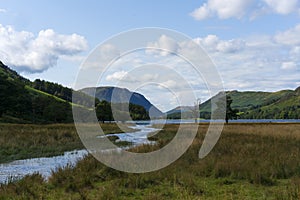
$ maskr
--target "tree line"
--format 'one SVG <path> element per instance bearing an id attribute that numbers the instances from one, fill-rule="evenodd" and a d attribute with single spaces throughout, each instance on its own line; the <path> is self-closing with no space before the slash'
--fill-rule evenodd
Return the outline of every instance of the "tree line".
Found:
<path id="1" fill-rule="evenodd" d="M 130 103 L 110 103 L 104 100 L 103 100 L 96 105 L 96 113 L 98 120 L 99 121 L 103 122 L 107 121 L 111 122 L 112 121 L 121 121 L 123 122 L 131 120 L 149 120 L 150 118 L 148 113 L 144 107 L 142 106 Z M 112 106 L 113 108 L 115 110 L 112 110 Z"/>

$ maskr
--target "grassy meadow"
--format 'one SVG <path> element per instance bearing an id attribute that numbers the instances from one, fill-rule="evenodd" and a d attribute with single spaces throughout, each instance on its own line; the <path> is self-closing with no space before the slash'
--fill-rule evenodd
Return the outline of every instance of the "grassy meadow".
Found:
<path id="1" fill-rule="evenodd" d="M 197 136 L 192 145 L 182 157 L 167 167 L 155 172 L 140 174 L 131 174 L 120 172 L 105 166 L 89 155 L 74 167 L 68 166 L 53 173 L 46 183 L 39 174 L 28 176 L 19 181 L 0 186 L 0 199 L 290 199 L 300 199 L 300 124 L 274 123 L 236 124 L 225 125 L 220 139 L 215 147 L 205 159 L 198 159 L 198 153 L 207 129 L 208 124 L 200 124 Z M 163 131 L 155 135 L 150 139 L 158 141 L 156 146 L 144 145 L 131 150 L 137 152 L 153 151 L 167 144 L 174 136 L 179 125 L 165 125 Z M 21 143 L 28 143 L 36 137 L 24 137 Z M 48 125 L 46 130 L 56 126 L 60 128 L 60 125 Z M 59 141 L 54 141 L 49 145 L 59 145 Z M 75 134 L 74 127 L 70 129 L 70 133 Z M 5 142 L 1 139 L 1 149 Z M 65 128 L 72 125 L 61 125 Z M 12 136 L 13 132 L 6 132 Z M 11 142 L 7 146 L 15 144 Z M 58 133 L 66 129 L 61 129 Z"/>

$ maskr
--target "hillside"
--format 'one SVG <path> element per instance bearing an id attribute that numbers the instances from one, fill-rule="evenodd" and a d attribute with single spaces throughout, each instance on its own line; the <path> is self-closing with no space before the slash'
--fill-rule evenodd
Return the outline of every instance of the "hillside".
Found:
<path id="1" fill-rule="evenodd" d="M 0 97 L 0 121 L 4 122 L 25 123 L 65 123 L 72 122 L 72 115 L 71 104 L 67 101 L 36 89 L 32 88 L 32 82 L 19 75 L 18 73 L 10 69 L 1 62 L 0 65 L 0 90 L 1 88 Z"/>
<path id="2" fill-rule="evenodd" d="M 73 122 L 72 105 L 74 105 L 84 113 L 89 113 L 87 111 L 96 107 L 99 108 L 100 102 L 96 97 L 96 99 L 80 91 L 75 91 L 71 88 L 65 87 L 59 84 L 37 79 L 33 82 L 21 76 L 16 72 L 5 66 L 0 60 L 0 122 L 25 123 L 68 123 Z M 130 115 L 136 120 L 149 118 L 148 114 L 144 108 L 132 103 L 130 106 Z M 146 106 L 153 105 L 148 101 L 143 100 L 143 96 L 138 94 L 134 94 L 134 102 L 147 102 Z M 102 116 L 103 111 L 98 109 L 98 110 L 97 115 Z M 121 94 L 124 95 L 120 89 Z"/>
<path id="3" fill-rule="evenodd" d="M 5 65 L 0 61 L 0 73 L 1 77 L 5 76 L 7 78 L 5 79 L 11 80 L 15 80 L 22 83 L 26 84 L 30 84 L 30 80 L 27 79 L 19 75 L 16 71 L 12 70 L 7 66 Z"/>
<path id="4" fill-rule="evenodd" d="M 167 112 L 166 111 L 167 117 L 167 118 L 172 119 L 177 119 L 184 118 L 182 119 L 189 118 L 194 118 L 193 111 L 194 110 L 195 110 L 193 106 L 179 106 L 175 108 Z"/>
<path id="5" fill-rule="evenodd" d="M 243 118 L 258 119 L 266 118 L 267 119 L 271 118 L 280 119 L 300 119 L 300 87 L 293 91 L 280 91 L 285 94 L 283 95 L 277 99 L 261 105 L 254 109 L 248 110 L 250 111 L 245 111 L 243 115 L 242 116 Z"/>
<path id="6" fill-rule="evenodd" d="M 232 107 L 241 111 L 245 111 L 251 109 L 249 110 L 259 107 L 271 104 L 288 95 L 293 94 L 293 90 L 284 90 L 276 92 L 262 92 L 250 91 L 240 92 L 235 90 L 233 91 L 227 91 L 226 94 L 230 96 L 233 100 Z M 210 100 L 208 100 L 201 105 L 201 111 L 210 111 Z"/>
<path id="7" fill-rule="evenodd" d="M 300 119 L 300 86 L 295 90 L 285 90 L 274 92 L 264 92 L 248 91 L 242 92 L 234 90 L 235 91 L 228 91 L 225 93 L 233 99 L 232 108 L 240 110 L 239 117 L 245 119 Z M 188 107 L 184 106 L 183 109 L 178 107 L 167 112 L 169 118 L 180 118 L 180 112 L 184 113 L 183 114 L 183 118 L 191 117 L 191 112 L 187 110 Z M 200 118 L 210 119 L 211 110 L 211 99 L 210 99 L 200 105 Z"/>
<path id="8" fill-rule="evenodd" d="M 114 103 L 128 103 L 128 99 L 130 103 L 142 106 L 146 109 L 146 111 L 150 113 L 151 116 L 158 117 L 162 116 L 163 114 L 160 110 L 153 105 L 142 95 L 138 93 L 129 91 L 128 89 L 115 87 L 100 87 L 94 88 L 96 87 L 92 87 L 88 88 L 85 88 L 78 91 L 80 91 L 84 93 L 92 96 L 95 91 L 95 97 L 99 99 L 101 101 L 103 100 Z M 114 98 L 113 96 L 112 98 L 113 94 L 114 92 Z"/>

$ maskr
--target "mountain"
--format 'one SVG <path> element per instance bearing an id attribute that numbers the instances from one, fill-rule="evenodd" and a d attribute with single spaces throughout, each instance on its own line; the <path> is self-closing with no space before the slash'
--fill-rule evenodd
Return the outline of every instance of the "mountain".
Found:
<path id="1" fill-rule="evenodd" d="M 195 108 L 192 106 L 179 106 L 167 112 L 168 115 L 176 113 L 185 112 L 190 112 Z"/>
<path id="2" fill-rule="evenodd" d="M 114 103 L 130 103 L 138 105 L 143 106 L 149 114 L 150 116 L 155 117 L 159 117 L 163 115 L 163 113 L 157 108 L 153 105 L 142 95 L 138 93 L 129 91 L 129 90 L 125 88 L 111 87 L 88 87 L 90 88 L 86 88 L 79 90 L 79 91 L 89 95 L 93 96 L 95 92 L 95 97 L 99 99 L 101 101 L 103 100 Z"/>
<path id="3" fill-rule="evenodd" d="M 233 101 L 231 107 L 239 110 L 239 117 L 245 119 L 300 119 L 300 86 L 295 90 L 283 90 L 275 92 L 243 91 L 245 92 L 237 91 L 238 90 L 231 91 L 227 91 L 226 95 L 230 96 Z M 210 99 L 200 105 L 200 117 L 202 118 L 209 119 L 211 112 L 211 99 Z M 175 115 L 174 112 L 180 113 L 182 110 L 177 108 L 167 112 L 170 113 L 169 118 L 181 116 L 179 114 Z M 183 109 L 183 113 L 186 113 L 185 109 Z M 217 98 L 215 96 L 211 98 Z"/>
<path id="4" fill-rule="evenodd" d="M 16 72 L 5 65 L 0 60 L 0 122 L 25 123 L 68 123 L 73 122 L 72 105 L 76 106 L 82 114 L 87 116 L 86 119 L 91 119 L 88 117 L 93 109 L 97 108 L 97 115 L 101 116 L 104 114 L 99 99 L 93 97 L 80 91 L 76 91 L 70 88 L 62 86 L 62 85 L 38 79 L 32 82 L 29 80 L 21 76 Z M 155 113 L 153 114 L 162 113 L 141 95 L 136 93 L 131 93 L 127 90 L 124 94 L 124 89 L 115 91 L 120 92 L 120 95 L 123 99 L 127 94 L 132 94 L 132 99 L 133 101 L 128 104 L 130 115 L 133 120 L 148 119 L 149 117 L 147 111 L 149 111 Z M 119 108 L 127 107 L 125 104 L 114 104 Z M 140 103 L 142 105 L 136 105 L 136 103 Z M 122 113 L 122 108 L 118 111 Z M 106 100 L 108 99 L 101 98 L 101 100 Z M 144 109 L 144 106 L 149 110 Z"/>
<path id="5" fill-rule="evenodd" d="M 241 115 L 242 118 L 261 119 L 265 118 L 268 119 L 272 118 L 279 119 L 300 119 L 300 87 L 299 87 L 295 90 L 290 90 L 280 91 L 279 94 L 277 93 L 273 93 L 276 95 L 280 95 L 282 97 L 278 98 L 275 98 L 270 101 L 265 101 L 265 103 L 258 106 L 253 109 L 243 111 L 243 115 Z"/>
<path id="6" fill-rule="evenodd" d="M 14 80 L 16 80 L 25 84 L 29 84 L 30 82 L 31 81 L 19 75 L 16 71 L 12 70 L 7 66 L 5 65 L 0 61 L 0 74 L 3 78 L 4 75 L 7 79 Z"/>
<path id="7" fill-rule="evenodd" d="M 21 76 L 16 72 L 12 70 L 0 61 L 0 122 L 27 123 L 68 123 L 73 121 L 71 102 L 72 96 L 72 90 L 56 84 L 58 87 L 52 87 L 54 83 L 47 82 L 46 87 L 44 91 L 34 88 L 37 84 Z M 66 99 L 61 98 L 61 94 L 62 89 L 67 90 L 71 90 L 68 97 L 64 96 Z M 87 102 L 93 99 L 85 94 L 80 94 L 86 98 L 82 98 Z M 81 105 L 77 105 L 83 110 L 89 109 Z M 48 93 L 46 89 L 50 91 L 51 87 L 54 93 Z"/>
<path id="8" fill-rule="evenodd" d="M 166 112 L 167 116 L 167 118 L 171 119 L 190 118 L 194 118 L 194 116 L 193 111 L 195 110 L 194 106 L 179 106 L 171 110 Z"/>

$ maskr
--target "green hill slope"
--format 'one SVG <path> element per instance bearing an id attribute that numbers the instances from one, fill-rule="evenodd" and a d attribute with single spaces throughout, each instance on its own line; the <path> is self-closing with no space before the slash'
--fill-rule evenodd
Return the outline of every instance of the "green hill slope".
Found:
<path id="1" fill-rule="evenodd" d="M 14 71 L 10 69 L 1 62 L 0 63 L 0 121 L 4 122 L 25 123 L 68 123 L 73 121 L 72 116 L 71 103 L 54 95 L 49 94 L 47 93 L 33 88 L 33 83 L 27 79 L 21 76 Z"/>
<path id="2" fill-rule="evenodd" d="M 299 91 L 300 87 L 294 91 L 286 91 L 284 95 L 280 98 L 268 104 L 259 106 L 260 107 L 245 112 L 242 116 L 243 118 L 247 118 L 254 119 L 252 118 L 261 119 L 268 119 L 272 118 L 277 119 L 300 119 L 300 95 Z"/>
<path id="3" fill-rule="evenodd" d="M 80 91 L 74 91 L 73 89 L 65 87 L 59 84 L 37 79 L 33 82 L 21 76 L 16 72 L 5 66 L 0 60 L 0 122 L 25 123 L 68 123 L 73 122 L 72 105 L 77 106 L 81 113 L 88 115 L 93 108 L 101 102 L 98 99 L 91 96 Z M 147 119 L 149 118 L 148 113 L 144 108 L 134 104 L 129 104 L 130 114 L 134 120 Z M 101 111 L 96 114 L 102 115 Z"/>
<path id="4" fill-rule="evenodd" d="M 240 111 L 240 118 L 249 119 L 300 119 L 300 87 L 295 90 L 284 90 L 276 92 L 263 92 L 247 91 L 243 92 L 235 91 L 228 91 L 225 93 L 233 99 L 232 108 L 237 109 Z M 210 118 L 211 100 L 209 100 L 200 105 L 200 113 L 201 117 L 206 118 Z"/>

